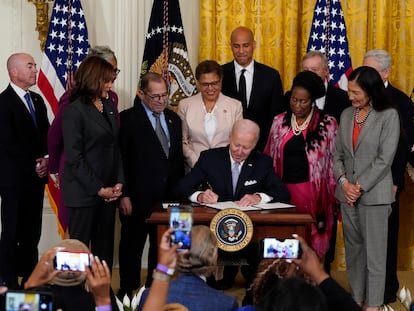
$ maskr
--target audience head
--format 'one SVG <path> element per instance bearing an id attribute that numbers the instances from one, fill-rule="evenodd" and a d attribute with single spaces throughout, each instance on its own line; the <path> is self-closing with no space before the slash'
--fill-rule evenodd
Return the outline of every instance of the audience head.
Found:
<path id="1" fill-rule="evenodd" d="M 88 52 L 88 56 L 95 56 L 103 58 L 105 60 L 112 65 L 116 75 L 117 75 L 118 75 L 120 71 L 117 67 L 117 59 L 113 50 L 108 46 L 94 46 L 96 47 L 91 47 Z M 115 78 L 116 80 L 116 76 L 115 75 Z"/>
<path id="2" fill-rule="evenodd" d="M 258 125 L 254 122 L 248 119 L 243 119 L 235 122 L 232 128 L 230 135 L 230 152 L 233 160 L 237 162 L 241 162 L 245 160 L 250 154 L 254 149 L 256 145 L 259 138 L 260 133 L 260 129 Z"/>
<path id="3" fill-rule="evenodd" d="M 318 51 L 309 51 L 302 59 L 302 70 L 305 71 L 311 71 L 317 74 L 324 82 L 329 80 L 329 71 L 328 60 L 326 56 L 322 52 Z"/>
<path id="4" fill-rule="evenodd" d="M 11 83 L 12 82 L 19 87 L 26 91 L 27 91 L 29 87 L 36 84 L 36 76 L 37 72 L 36 64 L 32 56 L 26 53 L 15 53 L 10 56 L 7 61 L 7 68 L 9 75 Z"/>
<path id="5" fill-rule="evenodd" d="M 53 278 L 52 283 L 56 285 L 65 286 L 73 286 L 81 284 L 86 280 L 86 274 L 77 272 L 69 271 L 61 271 Z M 89 249 L 85 244 L 78 240 L 74 239 L 65 239 L 56 244 L 53 248 L 61 248 L 65 251 L 74 252 L 85 252 L 90 253 Z"/>
<path id="6" fill-rule="evenodd" d="M 114 80 L 115 74 L 112 65 L 100 57 L 91 56 L 86 58 L 80 65 L 75 74 L 75 83 L 71 93 L 71 99 L 73 100 L 77 97 L 84 97 L 89 102 L 93 102 L 97 98 L 106 98 Z"/>
<path id="7" fill-rule="evenodd" d="M 387 81 L 389 77 L 391 72 L 391 68 L 392 62 L 390 54 L 387 51 L 378 49 L 374 49 L 369 51 L 364 55 L 363 66 L 368 66 L 373 68 L 377 70 L 381 77 L 383 81 Z"/>
<path id="8" fill-rule="evenodd" d="M 282 259 L 278 259 L 274 260 L 270 259 L 265 259 L 260 262 L 258 267 L 256 276 L 252 284 L 252 296 L 254 305 L 257 305 L 264 296 L 272 287 L 275 284 L 281 279 L 286 278 L 299 276 L 303 276 L 303 273 L 299 270 L 297 270 L 295 265 L 289 263 Z"/>
<path id="9" fill-rule="evenodd" d="M 198 89 L 200 92 L 204 101 L 210 101 L 215 102 L 219 96 L 221 91 L 223 72 L 221 67 L 216 61 L 212 60 L 206 60 L 198 64 L 195 72 L 196 76 Z"/>
<path id="10" fill-rule="evenodd" d="M 326 311 L 328 310 L 325 296 L 319 288 L 308 283 L 304 279 L 295 277 L 291 278 L 279 279 L 269 291 L 268 291 L 257 305 L 255 310 L 262 311 Z"/>
<path id="11" fill-rule="evenodd" d="M 213 272 L 216 267 L 217 261 L 217 253 L 218 251 L 217 240 L 214 234 L 207 226 L 197 225 L 192 228 L 191 235 L 191 246 L 189 252 L 177 257 L 177 271 L 183 274 L 190 274 L 208 276 Z"/>
<path id="12" fill-rule="evenodd" d="M 378 72 L 374 68 L 366 66 L 362 66 L 355 69 L 348 78 L 348 95 L 354 107 L 359 108 L 363 108 L 371 105 L 373 109 L 379 111 L 384 110 L 390 107 L 390 103 L 386 94 L 385 87 L 381 77 Z"/>
<path id="13" fill-rule="evenodd" d="M 245 67 L 251 63 L 253 59 L 253 52 L 256 46 L 256 43 L 254 39 L 254 35 L 251 29 L 241 26 L 233 30 L 231 34 L 230 40 L 231 44 L 231 49 L 235 60 L 240 66 Z"/>
<path id="14" fill-rule="evenodd" d="M 166 82 L 160 74 L 152 72 L 148 72 L 142 76 L 140 83 L 140 87 L 138 91 L 138 95 L 142 102 L 152 111 L 156 113 L 160 113 L 166 108 L 168 96 L 168 91 Z"/>

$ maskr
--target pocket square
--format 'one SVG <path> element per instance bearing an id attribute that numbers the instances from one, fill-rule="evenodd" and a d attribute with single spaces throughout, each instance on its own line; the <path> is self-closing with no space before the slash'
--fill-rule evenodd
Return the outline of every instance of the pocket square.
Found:
<path id="1" fill-rule="evenodd" d="M 246 182 L 245 180 L 244 186 L 248 186 L 256 184 L 258 182 L 255 180 L 247 180 Z"/>

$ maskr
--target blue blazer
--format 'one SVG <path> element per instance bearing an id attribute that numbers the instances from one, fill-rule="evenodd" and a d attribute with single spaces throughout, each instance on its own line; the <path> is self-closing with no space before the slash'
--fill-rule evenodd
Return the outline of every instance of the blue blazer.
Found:
<path id="1" fill-rule="evenodd" d="M 188 198 L 192 194 L 197 191 L 200 184 L 204 184 L 208 182 L 212 189 L 219 197 L 218 201 L 238 201 L 246 194 L 253 194 L 259 192 L 265 193 L 273 198 L 273 202 L 289 202 L 290 196 L 289 192 L 284 184 L 276 174 L 275 174 L 271 158 L 258 152 L 253 151 L 245 161 L 240 172 L 235 193 L 233 194 L 230 156 L 229 151 L 229 146 L 211 149 L 202 152 L 198 161 L 190 173 L 180 180 L 175 190 L 178 197 L 182 199 Z"/>
<path id="2" fill-rule="evenodd" d="M 193 275 L 182 275 L 170 284 L 167 301 L 167 303 L 178 303 L 183 305 L 189 309 L 187 310 L 204 311 L 230 311 L 237 310 L 238 304 L 235 298 L 222 292 L 209 287 L 200 277 Z M 148 295 L 149 289 L 146 289 L 143 293 L 137 309 L 138 311 L 142 310 L 146 299 Z"/>

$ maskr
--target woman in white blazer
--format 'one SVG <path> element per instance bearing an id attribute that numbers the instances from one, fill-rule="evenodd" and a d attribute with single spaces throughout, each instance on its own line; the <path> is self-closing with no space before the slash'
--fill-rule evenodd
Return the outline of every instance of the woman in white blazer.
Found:
<path id="1" fill-rule="evenodd" d="M 229 135 L 234 122 L 242 118 L 242 106 L 239 101 L 224 95 L 221 92 L 223 74 L 221 66 L 215 61 L 211 60 L 207 60 L 202 62 L 197 66 L 196 71 L 197 86 L 199 93 L 191 97 L 181 100 L 178 106 L 178 114 L 182 120 L 183 144 L 183 151 L 187 166 L 187 170 L 191 169 L 197 161 L 201 152 L 208 149 L 226 146 L 229 142 Z"/>
<path id="2" fill-rule="evenodd" d="M 340 125 L 335 142 L 334 161 L 334 173 L 338 181 L 336 196 L 340 202 L 342 215 L 348 279 L 353 297 L 367 311 L 379 310 L 383 303 L 385 283 L 388 219 L 395 196 L 391 171 L 391 166 L 396 151 L 400 133 L 400 122 L 398 113 L 388 101 L 383 81 L 377 71 L 370 67 L 363 66 L 354 70 L 348 78 L 348 95 L 353 105 L 342 112 Z"/>

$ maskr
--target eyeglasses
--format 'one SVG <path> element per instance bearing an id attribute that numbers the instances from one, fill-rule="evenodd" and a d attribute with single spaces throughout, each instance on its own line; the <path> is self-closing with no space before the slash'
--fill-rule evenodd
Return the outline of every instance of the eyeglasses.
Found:
<path id="1" fill-rule="evenodd" d="M 210 86 L 214 88 L 217 88 L 219 85 L 221 81 L 219 79 L 218 81 L 206 82 L 199 82 L 199 84 L 202 88 L 206 89 Z"/>
<path id="2" fill-rule="evenodd" d="M 115 68 L 114 71 L 117 76 L 119 74 L 121 70 L 119 68 Z"/>
<path id="3" fill-rule="evenodd" d="M 311 101 L 311 99 L 298 99 L 294 97 L 292 97 L 290 98 L 290 102 L 292 105 L 296 105 L 298 104 L 303 107 L 304 106 L 308 105 Z"/>
<path id="4" fill-rule="evenodd" d="M 145 92 L 143 93 L 148 96 L 152 101 L 161 101 L 161 99 L 164 100 L 168 98 L 168 93 L 159 94 L 155 94 L 151 95 Z"/>

